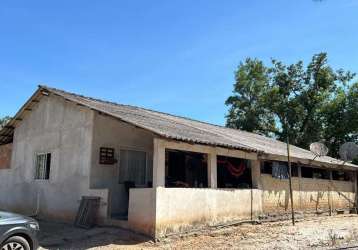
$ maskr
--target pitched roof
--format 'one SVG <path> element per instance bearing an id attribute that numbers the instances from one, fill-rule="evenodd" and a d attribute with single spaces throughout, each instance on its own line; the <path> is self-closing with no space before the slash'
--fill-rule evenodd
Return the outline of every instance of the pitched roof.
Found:
<path id="1" fill-rule="evenodd" d="M 9 137 L 12 133 L 17 121 L 21 121 L 21 113 L 30 108 L 31 104 L 43 94 L 47 94 L 51 93 L 62 97 L 68 100 L 116 118 L 141 128 L 148 130 L 157 135 L 165 138 L 187 142 L 243 150 L 247 151 L 280 156 L 287 156 L 286 143 L 277 140 L 253 133 L 246 132 L 241 130 L 232 129 L 195 120 L 142 108 L 128 105 L 124 105 L 92 98 L 45 86 L 39 86 L 38 90 L 33 96 L 22 108 L 10 123 L 8 127 L 0 131 L 0 137 L 2 133 L 8 134 L 8 137 L 0 138 L 0 144 L 4 144 L 5 141 L 9 142 Z M 291 157 L 306 160 L 313 160 L 315 157 L 313 153 L 307 150 L 292 145 L 290 149 Z M 329 157 L 317 157 L 314 161 L 328 164 L 341 165 L 342 161 Z M 354 167 L 358 167 L 352 164 L 345 163 L 346 166 Z"/>

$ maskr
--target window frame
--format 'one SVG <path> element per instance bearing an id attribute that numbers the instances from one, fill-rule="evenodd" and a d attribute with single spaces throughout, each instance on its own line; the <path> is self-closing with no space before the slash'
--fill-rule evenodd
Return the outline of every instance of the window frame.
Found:
<path id="1" fill-rule="evenodd" d="M 122 185 L 125 183 L 120 180 L 121 168 L 121 156 L 122 158 L 121 152 L 122 150 L 127 151 L 133 151 L 138 152 L 145 153 L 145 177 L 144 182 L 146 183 L 138 185 L 136 183 L 136 188 L 143 188 L 147 187 L 148 180 L 148 173 L 147 175 L 148 169 L 149 155 L 149 151 L 144 149 L 130 147 L 126 147 L 122 146 L 124 147 L 119 147 L 118 154 L 117 152 L 118 157 L 118 161 L 117 162 L 118 166 L 117 169 L 119 169 L 115 172 L 117 172 L 117 183 Z"/>
<path id="2" fill-rule="evenodd" d="M 285 167 L 288 175 L 289 168 L 288 167 L 288 163 L 284 161 L 270 160 L 262 160 L 260 164 L 260 174 L 263 175 L 268 175 L 272 177 L 273 179 L 282 180 L 288 180 L 288 176 L 287 178 L 281 178 L 273 176 L 273 172 L 274 164 L 276 161 L 278 163 L 279 167 Z M 300 177 L 299 172 L 300 171 L 299 169 L 301 166 L 293 162 L 291 162 L 291 177 L 294 178 L 298 178 Z"/>
<path id="3" fill-rule="evenodd" d="M 354 177 L 355 179 L 353 172 L 355 171 L 349 170 L 337 170 L 333 169 L 332 172 L 332 181 L 345 182 L 353 182 L 354 184 Z M 343 180 L 341 179 L 343 176 Z M 348 179 L 347 177 L 348 175 Z M 337 178 L 338 177 L 340 178 Z"/>
<path id="4" fill-rule="evenodd" d="M 34 177 L 33 175 L 34 181 L 39 182 L 49 182 L 51 179 L 51 168 L 53 159 L 53 155 L 52 152 L 48 151 L 44 151 L 40 152 L 36 152 L 34 158 Z M 37 163 L 38 157 L 41 155 L 45 155 L 46 157 L 46 165 L 47 163 L 47 159 L 48 155 L 50 155 L 50 159 L 49 168 L 48 178 L 37 178 Z"/>

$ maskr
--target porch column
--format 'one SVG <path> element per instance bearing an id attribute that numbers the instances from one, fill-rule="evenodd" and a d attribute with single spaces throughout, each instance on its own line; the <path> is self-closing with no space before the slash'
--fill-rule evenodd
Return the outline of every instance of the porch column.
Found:
<path id="1" fill-rule="evenodd" d="M 262 188 L 261 181 L 260 160 L 251 160 L 250 163 L 251 167 L 252 183 L 252 187 L 255 188 L 260 189 Z"/>
<path id="2" fill-rule="evenodd" d="M 165 148 L 163 143 L 160 139 L 156 138 L 154 138 L 153 143 L 153 187 L 165 187 Z"/>
<path id="3" fill-rule="evenodd" d="M 213 152 L 208 154 L 208 187 L 213 188 L 217 188 L 217 154 Z"/>

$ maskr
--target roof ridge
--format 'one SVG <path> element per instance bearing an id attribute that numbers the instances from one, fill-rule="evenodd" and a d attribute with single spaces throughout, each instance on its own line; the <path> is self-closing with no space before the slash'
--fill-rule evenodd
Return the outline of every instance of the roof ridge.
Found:
<path id="1" fill-rule="evenodd" d="M 188 117 L 178 115 L 174 115 L 166 112 L 158 111 L 133 105 L 123 104 L 111 101 L 107 101 L 99 98 L 95 98 L 75 93 L 44 85 L 40 85 L 37 87 L 50 91 L 59 92 L 77 97 L 83 98 L 85 99 L 103 103 L 121 107 L 128 107 L 136 109 L 168 116 L 173 118 L 177 118 L 195 122 L 207 125 L 216 127 L 222 129 L 233 131 L 236 133 L 242 133 L 254 136 L 258 136 L 265 139 L 275 142 L 286 143 L 279 140 L 263 135 L 259 134 L 238 129 L 231 128 L 198 120 Z M 220 131 L 216 131 L 219 135 L 231 141 L 236 141 L 231 139 L 231 137 Z M 304 152 L 309 153 L 310 151 L 306 149 L 294 145 L 290 145 L 293 147 Z M 255 149 L 251 146 L 240 143 L 238 143 L 245 147 L 259 151 L 262 151 Z M 320 158 L 324 158 L 328 159 L 339 160 L 329 156 L 321 157 Z M 195 128 L 195 126 L 188 124 L 182 124 L 189 127 Z M 207 132 L 211 132 L 207 128 L 203 128 Z"/>
<path id="2" fill-rule="evenodd" d="M 87 99 L 100 102 L 109 104 L 117 106 L 124 106 L 142 110 L 156 113 L 166 115 L 171 117 L 183 119 L 196 122 L 207 125 L 212 126 L 218 127 L 219 128 L 228 130 L 233 131 L 236 133 L 243 133 L 262 137 L 269 140 L 285 143 L 281 141 L 261 134 L 256 133 L 228 127 L 220 125 L 202 121 L 189 117 L 171 114 L 166 112 L 154 110 L 152 109 L 136 106 L 135 105 L 123 104 L 111 101 L 104 100 L 100 98 L 95 98 L 75 93 L 52 87 L 51 87 L 44 85 L 39 85 L 40 88 L 48 89 L 50 90 L 59 91 L 63 93 L 68 94 Z M 302 150 L 309 151 L 309 150 L 298 147 L 294 145 L 292 145 Z M 220 132 L 221 136 L 223 136 L 222 132 L 221 134 Z M 227 138 L 229 137 L 224 136 Z"/>
<path id="3" fill-rule="evenodd" d="M 52 90 L 58 91 L 76 96 L 92 100 L 110 104 L 118 106 L 126 106 L 144 110 L 170 116 L 189 120 L 200 123 L 215 126 L 221 128 L 238 131 L 257 135 L 261 135 L 259 134 L 258 134 L 238 129 L 231 128 L 209 122 L 201 121 L 197 119 L 185 116 L 177 115 L 166 112 L 156 110 L 138 106 L 127 104 L 123 104 L 116 102 L 104 100 L 100 98 L 95 98 L 75 93 L 52 87 L 51 87 L 44 85 L 39 85 L 39 88 L 50 89 L 48 90 L 54 89 Z"/>

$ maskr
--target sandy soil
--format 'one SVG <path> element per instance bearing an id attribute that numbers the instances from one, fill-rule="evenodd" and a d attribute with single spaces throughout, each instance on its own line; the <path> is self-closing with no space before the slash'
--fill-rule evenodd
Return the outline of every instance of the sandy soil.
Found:
<path id="1" fill-rule="evenodd" d="M 154 242 L 147 238 L 127 231 L 116 228 L 96 228 L 89 230 L 78 229 L 68 225 L 49 223 L 41 223 L 43 233 L 40 235 L 41 249 L 151 249 L 267 249 L 335 249 L 352 247 L 348 249 L 358 249 L 358 215 L 338 215 L 330 217 L 328 216 L 314 217 L 297 222 L 296 226 L 292 226 L 290 221 L 266 223 L 255 225 L 247 224 L 219 229 L 211 230 L 163 239 L 159 242 Z"/>

